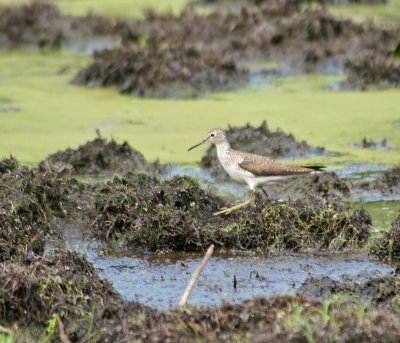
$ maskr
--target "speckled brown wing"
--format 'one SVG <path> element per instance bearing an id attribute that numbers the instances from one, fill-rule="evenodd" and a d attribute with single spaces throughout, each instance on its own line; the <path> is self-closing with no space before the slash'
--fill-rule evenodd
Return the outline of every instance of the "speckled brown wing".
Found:
<path id="1" fill-rule="evenodd" d="M 240 167 L 256 176 L 264 177 L 271 176 L 281 176 L 301 174 L 305 174 L 310 173 L 321 168 L 322 167 L 309 168 L 301 166 L 291 165 L 285 164 L 269 158 L 262 156 L 250 154 L 242 154 L 243 160 L 239 164 Z"/>

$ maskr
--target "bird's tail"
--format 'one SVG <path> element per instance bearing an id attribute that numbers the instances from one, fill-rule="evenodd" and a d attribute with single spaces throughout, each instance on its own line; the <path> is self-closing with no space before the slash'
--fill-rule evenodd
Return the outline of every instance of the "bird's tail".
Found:
<path id="1" fill-rule="evenodd" d="M 325 168 L 326 170 L 326 166 L 318 165 L 309 166 L 311 165 L 305 165 L 307 166 L 302 166 L 302 167 L 314 170 L 315 171 L 324 171 Z"/>

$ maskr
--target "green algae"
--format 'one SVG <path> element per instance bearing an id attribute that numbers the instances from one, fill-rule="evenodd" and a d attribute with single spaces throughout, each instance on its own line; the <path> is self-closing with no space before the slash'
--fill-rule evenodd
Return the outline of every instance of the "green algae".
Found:
<path id="1" fill-rule="evenodd" d="M 90 57 L 61 51 L 57 52 L 26 50 L 16 50 L 0 54 L 0 97 L 8 100 L 7 105 L 20 110 L 16 112 L 0 112 L 0 130 L 2 137 L 0 144 L 0 156 L 7 156 L 11 153 L 24 163 L 35 164 L 56 150 L 77 146 L 94 137 L 96 128 L 100 129 L 104 135 L 127 141 L 150 161 L 160 158 L 162 162 L 192 164 L 200 160 L 203 150 L 186 153 L 186 148 L 203 136 L 212 127 L 226 127 L 230 125 L 244 125 L 247 121 L 256 126 L 266 119 L 271 128 L 281 127 L 314 146 L 322 146 L 338 155 L 330 157 L 312 157 L 307 163 L 339 164 L 345 162 L 366 162 L 393 165 L 399 162 L 400 142 L 400 129 L 396 124 L 400 117 L 400 89 L 365 92 L 333 92 L 326 89 L 332 81 L 332 76 L 325 75 L 292 76 L 275 82 L 270 87 L 250 88 L 238 92 L 213 94 L 198 100 L 172 100 L 140 99 L 120 95 L 113 89 L 89 89 L 70 85 L 69 82 L 78 69 L 88 63 Z M 393 148 L 384 150 L 356 149 L 352 144 L 360 142 L 365 136 L 375 140 L 385 136 Z"/>
<path id="2" fill-rule="evenodd" d="M 377 23 L 383 26 L 392 25 L 400 27 L 400 0 L 388 0 L 386 4 L 373 5 L 361 4 L 357 4 L 345 6 L 334 6 L 330 8 L 333 14 L 343 17 L 350 18 L 355 21 L 362 22 L 368 19 L 372 19 Z"/>
<path id="3" fill-rule="evenodd" d="M 391 224 L 399 213 L 400 209 L 400 201 L 375 201 L 373 202 L 362 202 L 352 203 L 352 208 L 356 209 L 360 209 L 362 208 L 368 211 L 372 218 L 374 230 L 379 231 L 386 230 L 390 228 Z"/>
<path id="4" fill-rule="evenodd" d="M 148 9 L 155 8 L 158 10 L 176 13 L 184 7 L 188 0 L 145 0 L 147 1 L 139 0 L 76 0 L 72 1 L 68 0 L 52 0 L 51 2 L 58 6 L 63 13 L 72 15 L 83 16 L 91 12 L 111 16 L 123 18 L 137 18 L 142 16 L 144 11 Z M 16 4 L 29 2 L 29 0 L 0 0 L 0 3 L 7 4 Z"/>

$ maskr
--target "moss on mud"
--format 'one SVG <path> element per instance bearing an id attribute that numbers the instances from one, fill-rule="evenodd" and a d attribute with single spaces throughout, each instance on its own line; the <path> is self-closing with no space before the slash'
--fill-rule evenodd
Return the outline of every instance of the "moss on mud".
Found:
<path id="1" fill-rule="evenodd" d="M 147 162 L 142 154 L 138 151 L 132 148 L 126 141 L 121 144 L 117 143 L 114 139 L 108 141 L 100 136 L 94 140 L 86 143 L 80 146 L 76 149 L 68 149 L 51 154 L 47 159 L 39 164 L 39 168 L 46 170 L 52 170 L 87 176 L 96 175 L 113 174 L 111 173 L 123 174 L 129 171 L 148 173 L 153 175 L 165 170 L 166 167 L 157 162 L 153 163 Z"/>
<path id="2" fill-rule="evenodd" d="M 374 239 L 371 244 L 370 249 L 370 253 L 382 259 L 389 260 L 393 260 L 397 262 L 400 260 L 400 215 L 392 224 L 391 228 L 387 231 L 383 232 L 380 236 Z"/>
<path id="3" fill-rule="evenodd" d="M 377 191 L 385 195 L 395 195 L 400 193 L 400 166 L 396 166 L 387 170 L 378 178 L 376 180 L 359 183 L 355 185 L 365 191 Z"/>
<path id="4" fill-rule="evenodd" d="M 117 239 L 123 245 L 152 251 L 163 250 L 191 251 L 204 249 L 214 243 L 218 248 L 228 250 L 232 249 L 269 251 L 284 250 L 297 251 L 309 249 L 322 249 L 340 250 L 364 245 L 368 239 L 371 225 L 371 219 L 368 213 L 362 210 L 351 213 L 341 208 L 334 208 L 323 199 L 315 196 L 309 199 L 290 203 L 266 201 L 258 197 L 256 208 L 250 207 L 226 217 L 212 215 L 220 208 L 230 204 L 215 195 L 200 188 L 196 181 L 187 177 L 176 177 L 161 183 L 154 179 L 138 175 L 129 175 L 124 178 L 117 178 L 98 191 L 96 202 L 96 210 L 98 214 L 94 223 L 93 234 L 103 239 Z"/>
<path id="5" fill-rule="evenodd" d="M 50 234 L 56 236 L 57 232 L 56 228 L 50 224 L 52 218 L 65 216 L 65 206 L 68 200 L 69 193 L 73 190 L 75 186 L 74 182 L 67 182 L 56 175 L 51 173 L 41 173 L 36 170 L 30 170 L 25 167 L 16 171 L 0 175 L 0 211 L 2 220 L 0 222 L 0 261 L 4 261 L 28 252 L 42 253 L 44 249 L 46 236 Z"/>
<path id="6" fill-rule="evenodd" d="M 168 97 L 177 98 L 196 97 L 210 91 L 219 91 L 237 88 L 247 82 L 247 71 L 238 67 L 234 60 L 223 54 L 218 54 L 205 50 L 200 46 L 174 43 L 162 44 L 148 44 L 145 48 L 135 50 L 127 48 L 100 51 L 95 53 L 93 63 L 78 73 L 72 82 L 91 86 L 116 87 L 122 93 L 136 96 L 164 98 Z"/>
<path id="7" fill-rule="evenodd" d="M 107 299 L 118 298 L 117 294 L 108 282 L 99 279 L 92 265 L 83 257 L 76 253 L 68 252 L 66 253 L 57 253 L 52 256 L 40 257 L 26 256 L 2 263 L 0 270 L 0 290 L 1 294 L 0 309 L 0 321 L 11 323 L 15 322 L 24 326 L 45 326 L 53 314 L 57 314 L 68 320 L 86 317 L 90 314 L 90 304 L 92 303 L 102 307 Z"/>

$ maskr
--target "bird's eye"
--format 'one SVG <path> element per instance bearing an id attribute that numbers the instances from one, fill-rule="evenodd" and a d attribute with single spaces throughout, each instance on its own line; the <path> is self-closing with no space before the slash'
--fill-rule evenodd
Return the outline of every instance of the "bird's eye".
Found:
<path id="1" fill-rule="evenodd" d="M 215 133 L 213 133 L 212 132 L 211 137 L 215 137 Z"/>

